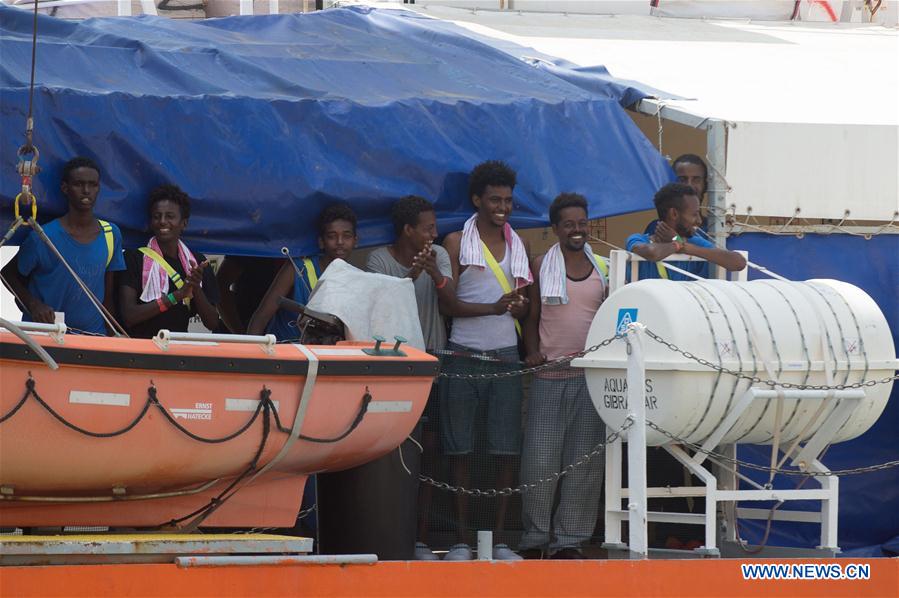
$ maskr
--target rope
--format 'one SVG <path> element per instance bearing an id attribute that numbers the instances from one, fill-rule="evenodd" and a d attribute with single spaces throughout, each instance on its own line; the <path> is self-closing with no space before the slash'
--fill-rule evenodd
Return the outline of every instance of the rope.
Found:
<path id="1" fill-rule="evenodd" d="M 218 438 L 207 438 L 196 435 L 180 424 L 158 400 L 155 386 L 151 386 L 148 390 L 148 403 L 154 404 L 162 413 L 169 423 L 182 433 L 192 439 L 202 443 L 213 444 L 217 444 L 226 442 L 238 437 L 248 430 L 256 420 L 268 403 L 268 389 L 264 388 L 260 393 L 261 397 L 253 414 L 249 420 L 240 428 L 234 432 L 225 436 Z"/>
<path id="2" fill-rule="evenodd" d="M 35 389 L 35 382 L 33 378 L 29 378 L 26 382 L 26 387 L 28 390 L 25 397 L 32 396 L 48 413 L 65 426 L 81 434 L 96 438 L 110 438 L 122 435 L 133 429 L 144 417 L 149 409 L 150 403 L 149 399 L 145 402 L 139 414 L 128 424 L 124 427 L 113 432 L 92 432 L 74 424 L 67 420 L 57 412 L 45 401 L 38 394 Z M 7 419 L 5 416 L 1 421 Z"/>
<path id="3" fill-rule="evenodd" d="M 26 121 L 26 131 L 25 135 L 26 141 L 25 152 L 30 152 L 34 150 L 33 141 L 33 100 L 36 65 L 36 46 L 37 34 L 38 12 L 38 0 L 34 0 L 33 21 L 33 32 L 30 79 L 28 109 L 28 113 Z"/>
<path id="4" fill-rule="evenodd" d="M 272 410 L 270 401 L 260 401 L 260 405 L 264 405 L 264 412 L 262 436 L 258 447 L 248 467 L 220 493 L 210 500 L 208 504 L 182 517 L 171 520 L 166 524 L 160 524 L 159 528 L 168 525 L 175 526 L 190 519 L 194 519 L 183 530 L 187 532 L 195 531 L 202 522 L 234 495 L 237 491 L 236 487 L 239 483 L 256 470 L 260 458 L 266 445 L 270 432 L 270 414 Z"/>
<path id="5" fill-rule="evenodd" d="M 180 432 L 192 439 L 202 443 L 215 444 L 226 442 L 240 436 L 248 430 L 265 408 L 273 405 L 270 399 L 270 391 L 264 387 L 260 394 L 260 401 L 250 420 L 235 432 L 220 438 L 206 438 L 195 434 L 185 428 L 176 421 L 158 399 L 155 386 L 149 387 L 147 399 L 138 415 L 126 426 L 113 432 L 95 432 L 81 427 L 71 422 L 61 415 L 37 393 L 35 380 L 30 377 L 26 380 L 26 391 L 22 398 L 6 413 L 0 417 L 0 424 L 4 423 L 15 415 L 27 401 L 32 396 L 48 413 L 65 426 L 83 435 L 98 438 L 110 438 L 122 435 L 133 429 L 146 415 L 151 405 L 155 405 L 163 414 L 169 423 Z"/>
<path id="6" fill-rule="evenodd" d="M 359 408 L 353 421 L 347 429 L 342 433 L 334 437 L 328 438 L 319 438 L 298 434 L 299 439 L 314 443 L 326 444 L 335 443 L 347 437 L 361 424 L 368 411 L 368 407 L 373 398 L 367 386 Z M 274 416 L 276 427 L 280 432 L 287 434 L 291 434 L 291 429 L 282 425 L 279 415 L 275 408 Z"/>
<path id="7" fill-rule="evenodd" d="M 42 241 L 49 247 L 54 254 L 62 263 L 78 285 L 88 297 L 91 302 L 99 311 L 104 321 L 113 331 L 116 337 L 130 337 L 127 333 L 114 317 L 105 307 L 69 264 L 56 247 L 37 221 L 33 217 L 28 220 L 28 225 L 37 232 Z"/>

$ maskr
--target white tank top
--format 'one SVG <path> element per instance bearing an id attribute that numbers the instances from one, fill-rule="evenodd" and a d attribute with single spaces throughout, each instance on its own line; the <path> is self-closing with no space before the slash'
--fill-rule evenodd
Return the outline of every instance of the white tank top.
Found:
<path id="1" fill-rule="evenodd" d="M 505 314 L 473 317 L 458 317 L 453 319 L 450 342 L 481 351 L 517 346 L 517 335 L 513 317 L 507 311 Z M 457 286 L 457 296 L 459 300 L 471 303 L 496 303 L 504 293 L 492 270 L 488 267 L 469 266 L 461 274 Z M 505 254 L 499 264 L 507 279 L 511 280 L 510 259 L 510 249 L 506 247 Z"/>

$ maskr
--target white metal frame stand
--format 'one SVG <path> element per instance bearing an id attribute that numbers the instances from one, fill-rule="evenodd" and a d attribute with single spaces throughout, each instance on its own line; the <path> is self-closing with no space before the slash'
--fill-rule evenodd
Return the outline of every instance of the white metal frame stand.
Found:
<path id="1" fill-rule="evenodd" d="M 646 428 L 644 343 L 645 329 L 642 324 L 634 323 L 628 327 L 627 338 L 628 346 L 627 395 L 628 415 L 634 422 L 627 431 L 628 487 L 623 486 L 622 471 L 623 447 L 620 439 L 607 446 L 605 456 L 605 549 L 628 550 L 633 558 L 647 558 L 649 549 L 647 523 L 651 521 L 700 525 L 704 526 L 705 544 L 694 551 L 697 555 L 720 556 L 717 540 L 719 504 L 733 518 L 768 519 L 769 509 L 736 508 L 737 501 L 764 501 L 821 500 L 821 512 L 776 511 L 773 519 L 821 523 L 820 549 L 838 552 L 838 525 L 839 481 L 836 476 L 815 475 L 819 488 L 776 489 L 758 483 L 739 473 L 733 462 L 720 461 L 718 477 L 703 465 L 709 458 L 705 451 L 714 451 L 730 459 L 736 459 L 736 445 L 720 445 L 721 441 L 754 401 L 785 399 L 840 400 L 791 459 L 791 464 L 811 473 L 826 474 L 830 471 L 817 459 L 866 395 L 863 389 L 830 390 L 750 389 L 743 394 L 728 415 L 692 456 L 680 444 L 668 444 L 663 447 L 688 470 L 702 481 L 703 486 L 646 488 Z M 706 498 L 705 513 L 650 512 L 647 505 L 648 498 L 691 497 Z M 621 523 L 629 523 L 628 544 L 622 542 Z M 727 530 L 726 540 L 736 540 L 736 532 L 732 525 Z M 738 490 L 737 479 L 747 482 L 753 489 Z M 626 498 L 626 508 L 621 507 Z"/>

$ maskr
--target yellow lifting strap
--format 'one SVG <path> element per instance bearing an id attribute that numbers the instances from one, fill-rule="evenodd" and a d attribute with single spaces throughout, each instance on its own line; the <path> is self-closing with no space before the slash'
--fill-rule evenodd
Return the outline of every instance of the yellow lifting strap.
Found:
<path id="1" fill-rule="evenodd" d="M 603 275 L 608 279 L 609 269 L 608 265 L 603 257 L 598 254 L 592 254 Z"/>
<path id="2" fill-rule="evenodd" d="M 667 268 L 663 265 L 661 261 L 656 261 L 656 265 L 660 278 L 668 280 L 669 276 Z"/>
<path id="3" fill-rule="evenodd" d="M 310 284 L 311 289 L 315 289 L 318 283 L 318 279 L 312 259 L 308 258 L 303 258 L 303 262 L 308 280 Z"/>
<path id="4" fill-rule="evenodd" d="M 159 254 L 149 247 L 141 247 L 138 251 L 149 257 L 163 269 L 178 289 L 182 288 L 185 284 L 180 274 Z"/>
<path id="5" fill-rule="evenodd" d="M 114 239 L 112 226 L 106 221 L 98 219 L 98 223 L 99 223 L 104 236 L 107 248 L 107 257 L 106 266 L 108 267 L 114 255 Z"/>
<path id="6" fill-rule="evenodd" d="M 485 243 L 481 241 L 482 248 L 485 258 L 487 264 L 493 273 L 505 294 L 512 292 L 512 285 Z M 517 319 L 513 318 L 518 335 L 521 336 L 522 332 L 521 326 Z"/>

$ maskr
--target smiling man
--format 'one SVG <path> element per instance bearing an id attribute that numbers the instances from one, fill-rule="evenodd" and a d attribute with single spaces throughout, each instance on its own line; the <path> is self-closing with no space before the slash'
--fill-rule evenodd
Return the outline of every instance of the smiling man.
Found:
<path id="1" fill-rule="evenodd" d="M 120 281 L 119 290 L 120 311 L 130 336 L 138 338 L 152 338 L 161 329 L 186 333 L 191 316 L 199 315 L 204 325 L 211 331 L 219 321 L 216 306 L 218 294 L 214 276 L 205 256 L 198 252 L 192 252 L 181 239 L 190 217 L 190 200 L 186 193 L 175 185 L 164 185 L 154 189 L 149 196 L 149 228 L 153 235 L 144 248 L 126 252 L 125 259 L 127 268 Z"/>
<path id="2" fill-rule="evenodd" d="M 702 158 L 694 154 L 684 154 L 677 157 L 671 164 L 678 182 L 692 188 L 699 199 L 700 210 L 703 210 L 704 200 L 708 185 L 708 167 Z M 647 225 L 644 234 L 653 235 L 660 221 L 654 220 Z M 703 231 L 707 230 L 707 216 L 702 216 L 700 227 Z"/>
<path id="3" fill-rule="evenodd" d="M 633 234 L 626 240 L 626 249 L 650 261 L 639 264 L 639 278 L 661 278 L 683 281 L 692 279 L 678 272 L 666 270 L 660 263 L 652 264 L 677 253 L 699 257 L 707 261 L 674 261 L 672 265 L 702 278 L 709 278 L 709 261 L 731 271 L 739 271 L 746 267 L 746 259 L 737 252 L 719 248 L 696 232 L 701 222 L 700 201 L 693 187 L 679 183 L 669 183 L 661 188 L 654 196 L 654 202 L 659 218 L 657 227 L 652 234 Z"/>
<path id="4" fill-rule="evenodd" d="M 113 272 L 123 270 L 125 266 L 122 251 L 121 233 L 116 225 L 97 219 L 94 210 L 100 188 L 101 169 L 90 158 L 77 157 L 64 164 L 60 189 L 67 202 L 68 210 L 63 216 L 44 225 L 43 230 L 67 262 L 92 292 L 112 314 L 113 310 Z M 59 259 L 35 232 L 31 232 L 21 246 L 17 256 L 1 271 L 10 289 L 22 304 L 25 319 L 38 322 L 50 323 L 54 322 L 54 312 L 64 312 L 66 323 L 73 332 L 106 334 L 107 330 L 102 316 Z"/>
<path id="5" fill-rule="evenodd" d="M 448 349 L 455 353 L 444 360 L 444 372 L 463 374 L 488 374 L 508 371 L 518 367 L 518 320 L 527 314 L 527 302 L 522 289 L 532 282 L 527 245 L 512 229 L 509 222 L 513 207 L 513 192 L 517 174 L 501 161 L 488 161 L 477 166 L 469 177 L 469 196 L 477 211 L 466 223 L 462 231 L 448 234 L 443 244 L 449 255 L 456 287 L 455 297 L 442 304 L 445 314 L 454 317 Z M 470 458 L 474 450 L 473 438 L 479 402 L 487 405 L 488 454 L 497 462 L 497 488 L 512 487 L 515 473 L 514 458 L 520 453 L 521 431 L 521 377 L 515 376 L 500 379 L 470 380 L 451 378 L 442 382 L 439 394 L 439 426 L 443 453 L 450 457 L 456 484 L 468 487 L 470 479 Z M 468 543 L 468 498 L 461 494 L 456 497 L 458 543 L 446 555 L 445 560 L 467 560 L 473 557 Z M 503 530 L 508 496 L 497 500 L 496 529 Z M 495 559 L 520 559 L 504 544 L 493 549 Z"/>
<path id="6" fill-rule="evenodd" d="M 535 260 L 534 269 L 539 273 L 530 289 L 530 312 L 525 325 L 525 344 L 528 352 L 527 365 L 534 366 L 583 350 L 592 321 L 607 292 L 606 269 L 601 257 L 595 255 L 587 243 L 588 229 L 587 199 L 580 194 L 564 193 L 555 198 L 549 209 L 550 222 L 558 241 L 546 254 Z M 549 477 L 591 451 L 603 440 L 604 426 L 589 396 L 583 370 L 566 365 L 538 372 L 531 389 L 522 455 L 521 478 L 524 484 Z M 564 559 L 583 558 L 580 547 L 590 539 L 596 523 L 603 475 L 603 458 L 599 455 L 554 483 L 539 485 L 523 495 L 522 519 L 525 532 L 518 547 L 526 558 L 550 557 Z"/>

